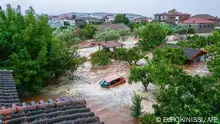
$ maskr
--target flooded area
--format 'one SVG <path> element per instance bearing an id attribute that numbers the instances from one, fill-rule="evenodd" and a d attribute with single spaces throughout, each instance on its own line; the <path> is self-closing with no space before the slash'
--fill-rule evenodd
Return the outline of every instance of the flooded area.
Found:
<path id="1" fill-rule="evenodd" d="M 90 62 L 87 62 L 81 65 L 74 74 L 78 78 L 75 80 L 68 81 L 70 75 L 67 75 L 61 78 L 65 82 L 69 81 L 67 84 L 50 86 L 44 88 L 39 96 L 31 99 L 32 100 L 39 100 L 40 98 L 46 100 L 51 96 L 55 97 L 64 96 L 74 97 L 78 99 L 86 99 L 87 105 L 96 115 L 100 117 L 101 121 L 103 121 L 107 124 L 139 124 L 130 116 L 130 108 L 132 100 L 132 96 L 134 92 L 136 92 L 141 95 L 144 99 L 142 104 L 143 108 L 143 112 L 151 113 L 154 111 L 152 105 L 156 103 L 154 96 L 155 96 L 156 88 L 154 85 L 150 84 L 149 87 L 149 91 L 145 92 L 143 87 L 141 83 L 137 83 L 130 85 L 127 83 L 109 89 L 101 88 L 99 82 L 104 78 L 109 75 L 118 74 L 124 77 L 128 82 L 128 76 L 130 67 L 128 63 L 123 61 L 114 61 L 108 65 L 103 67 L 93 68 Z M 26 101 L 30 101 L 30 99 L 26 99 Z"/>
<path id="2" fill-rule="evenodd" d="M 78 99 L 85 99 L 87 102 L 87 106 L 99 117 L 101 121 L 105 122 L 105 124 L 140 124 L 132 118 L 130 114 L 130 107 L 132 103 L 132 96 L 134 92 L 140 94 L 143 98 L 142 104 L 143 112 L 150 113 L 154 112 L 152 105 L 156 103 L 155 96 L 157 90 L 155 86 L 149 83 L 148 92 L 145 92 L 143 87 L 141 83 L 128 84 L 127 82 L 119 86 L 107 89 L 101 87 L 99 83 L 101 80 L 107 76 L 117 74 L 122 76 L 128 81 L 129 70 L 130 66 L 127 62 L 123 61 L 112 61 L 111 64 L 101 67 L 92 67 L 91 63 L 88 61 L 83 64 L 79 66 L 77 70 L 73 73 L 74 72 L 68 72 L 67 74 L 60 78 L 58 85 L 51 85 L 43 89 L 39 95 L 33 96 L 30 98 L 24 98 L 24 101 L 28 102 L 32 100 L 38 101 L 42 99 L 46 101 L 50 98 L 54 99 L 58 97 L 65 96 L 72 97 Z M 190 74 L 207 75 L 209 72 L 206 63 L 195 63 L 185 67 L 185 71 Z M 98 49 L 97 45 L 96 47 L 92 47 L 88 48 L 80 49 L 80 55 L 87 57 Z M 125 42 L 126 47 L 131 47 L 136 42 L 128 42 L 130 43 Z M 147 55 L 151 60 L 153 56 L 150 51 Z"/>
<path id="3" fill-rule="evenodd" d="M 89 58 L 90 55 L 95 52 L 99 50 L 99 46 L 97 45 L 92 45 L 89 47 L 88 47 L 89 45 L 87 44 L 95 44 L 98 42 L 92 41 L 94 42 L 89 42 L 82 44 L 81 45 L 79 50 L 78 48 L 78 53 L 80 56 Z M 117 42 L 123 43 L 125 45 L 124 48 L 133 48 L 138 41 L 139 40 L 133 37 L 127 37 L 125 41 L 120 40 Z"/>
<path id="4" fill-rule="evenodd" d="M 195 75 L 204 76 L 211 75 L 211 74 L 208 69 L 207 64 L 206 62 L 195 62 L 197 63 L 193 63 L 189 65 L 185 66 L 184 70 L 187 74 L 195 76 Z"/>

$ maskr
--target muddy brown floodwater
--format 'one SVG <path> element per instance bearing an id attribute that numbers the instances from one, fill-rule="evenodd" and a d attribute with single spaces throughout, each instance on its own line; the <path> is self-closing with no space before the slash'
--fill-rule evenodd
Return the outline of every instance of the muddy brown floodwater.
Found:
<path id="1" fill-rule="evenodd" d="M 105 124 L 139 124 L 139 121 L 133 119 L 130 115 L 130 108 L 132 100 L 132 96 L 134 92 L 136 92 L 141 95 L 144 99 L 142 104 L 143 108 L 143 112 L 153 113 L 152 105 L 156 103 L 154 96 L 156 89 L 155 85 L 149 84 L 149 92 L 144 92 L 144 89 L 140 82 L 138 83 L 130 85 L 126 83 L 110 89 L 105 89 L 100 87 L 99 82 L 105 77 L 112 74 L 118 74 L 122 76 L 127 80 L 128 79 L 129 69 L 130 67 L 128 63 L 123 61 L 113 61 L 112 63 L 104 67 L 92 68 L 91 63 L 87 62 L 83 64 L 78 68 L 74 74 L 79 78 L 78 80 L 66 81 L 70 78 L 67 76 L 62 76 L 63 81 L 59 82 L 63 85 L 51 85 L 43 89 L 39 95 L 29 98 L 24 99 L 24 101 L 36 100 L 37 101 L 42 100 L 40 99 L 46 100 L 51 97 L 54 98 L 62 96 L 66 96 L 73 97 L 77 99 L 85 99 L 87 102 L 87 106 L 99 117 L 101 121 L 105 122 Z M 67 82 L 69 83 L 62 83 Z"/>
<path id="2" fill-rule="evenodd" d="M 50 98 L 56 99 L 54 98 L 65 96 L 72 97 L 78 99 L 85 99 L 87 102 L 87 106 L 99 117 L 101 121 L 105 122 L 105 124 L 139 124 L 139 121 L 132 118 L 130 114 L 130 108 L 132 100 L 132 96 L 135 91 L 137 93 L 143 96 L 143 100 L 142 104 L 143 108 L 143 112 L 153 113 L 152 105 L 156 103 L 154 98 L 156 90 L 156 88 L 154 85 L 150 84 L 148 88 L 149 90 L 148 92 L 144 92 L 144 89 L 141 83 L 138 83 L 130 85 L 126 83 L 110 89 L 105 89 L 100 87 L 99 82 L 108 75 L 117 74 L 123 76 L 127 81 L 130 67 L 128 63 L 123 61 L 113 61 L 112 63 L 106 66 L 93 68 L 90 62 L 86 62 L 76 69 L 75 73 L 69 72 L 60 79 L 58 85 L 50 85 L 46 87 L 37 95 L 29 97 L 24 98 L 23 101 L 29 102 L 33 100 L 37 101 L 42 100 L 48 101 L 46 100 Z M 89 57 L 90 54 L 96 52 L 98 49 L 97 45 L 93 47 L 80 49 L 78 51 L 80 56 Z M 134 46 L 137 41 L 138 40 L 131 37 L 124 41 L 119 41 L 124 43 L 126 48 L 130 48 Z M 69 80 L 74 74 L 77 78 L 78 76 L 78 80 Z"/>

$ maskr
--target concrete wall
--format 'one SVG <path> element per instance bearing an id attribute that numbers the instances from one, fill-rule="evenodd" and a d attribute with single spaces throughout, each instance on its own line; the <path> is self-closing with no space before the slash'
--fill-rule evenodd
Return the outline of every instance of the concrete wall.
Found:
<path id="1" fill-rule="evenodd" d="M 193 28 L 194 29 L 196 33 L 208 33 L 213 31 L 215 27 L 215 25 L 213 24 L 181 24 L 179 25 L 188 26 L 189 28 Z"/>

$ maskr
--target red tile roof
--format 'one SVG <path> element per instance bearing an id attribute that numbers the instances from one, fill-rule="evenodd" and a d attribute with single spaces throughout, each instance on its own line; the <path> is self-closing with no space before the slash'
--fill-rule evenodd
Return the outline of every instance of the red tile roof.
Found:
<path id="1" fill-rule="evenodd" d="M 195 24 L 193 23 L 198 24 L 213 24 L 216 22 L 205 19 L 201 18 L 189 18 L 189 19 L 182 22 L 185 24 Z"/>
<path id="2" fill-rule="evenodd" d="M 201 18 L 210 20 L 214 20 L 217 19 L 217 18 L 211 15 L 207 14 L 198 14 L 191 17 L 194 18 Z"/>
<path id="3" fill-rule="evenodd" d="M 101 42 L 98 44 L 105 48 L 109 48 L 120 47 L 124 46 L 124 44 L 114 41 L 110 41 L 106 42 Z"/>
<path id="4" fill-rule="evenodd" d="M 29 123 L 34 124 L 50 124 L 54 123 L 65 124 L 73 124 L 71 123 L 78 124 L 105 124 L 102 122 L 100 122 L 98 117 L 95 117 L 95 115 L 92 111 L 91 113 L 89 108 L 86 108 L 86 103 L 84 100 L 80 101 L 77 101 L 73 99 L 69 98 L 57 98 L 54 102 L 51 98 L 46 103 L 42 100 L 38 103 L 37 104 L 33 101 L 29 104 L 24 103 L 20 106 L 13 104 L 11 108 L 0 108 L 0 123 L 5 124 Z"/>
<path id="5" fill-rule="evenodd" d="M 153 15 L 164 16 L 189 16 L 191 14 L 179 12 L 168 13 L 164 12 L 166 13 L 158 13 Z"/>

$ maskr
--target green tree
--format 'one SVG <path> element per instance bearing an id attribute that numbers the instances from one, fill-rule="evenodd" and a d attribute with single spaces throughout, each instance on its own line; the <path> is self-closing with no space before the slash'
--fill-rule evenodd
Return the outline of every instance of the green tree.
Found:
<path id="1" fill-rule="evenodd" d="M 91 24 L 87 24 L 81 31 L 81 37 L 87 39 L 92 39 L 95 34 L 97 31 L 97 27 L 96 26 Z"/>
<path id="2" fill-rule="evenodd" d="M 185 61 L 186 60 L 187 60 L 186 56 L 184 56 L 184 52 L 182 48 L 172 48 L 164 47 L 166 48 L 161 48 L 155 49 L 153 52 L 153 56 L 154 54 L 153 60 L 158 62 L 162 60 L 163 59 L 170 63 L 171 64 L 177 64 L 179 65 L 184 63 Z"/>
<path id="3" fill-rule="evenodd" d="M 116 49 L 115 49 L 111 55 L 112 58 L 116 60 L 125 60 L 126 62 L 127 58 L 127 51 L 129 51 L 125 48 L 118 48 Z"/>
<path id="4" fill-rule="evenodd" d="M 145 66 L 142 67 L 134 66 L 132 67 L 131 67 L 129 75 L 129 84 L 132 84 L 133 82 L 138 83 L 136 82 L 141 82 L 143 85 L 145 89 L 146 92 L 147 90 L 147 88 L 149 84 L 150 83 L 152 82 L 151 78 L 148 74 L 148 68 Z"/>
<path id="5" fill-rule="evenodd" d="M 31 92 L 39 92 L 41 88 L 45 85 L 44 80 L 49 78 L 53 78 L 58 75 L 64 72 L 68 69 L 73 68 L 75 69 L 77 65 L 74 62 L 74 57 L 72 58 L 73 53 L 69 53 L 65 47 L 64 42 L 60 41 L 53 37 L 51 28 L 48 23 L 48 17 L 45 15 L 41 15 L 36 18 L 35 10 L 31 7 L 25 12 L 25 15 L 22 15 L 20 9 L 15 9 L 8 5 L 6 11 L 0 11 L 0 51 L 4 53 L 0 55 L 0 68 L 7 69 L 12 69 L 15 81 L 18 87 L 19 93 L 21 93 L 25 90 Z"/>
<path id="6" fill-rule="evenodd" d="M 153 114 L 146 114 L 142 117 L 141 118 L 141 124 L 158 124 L 158 122 L 156 120 L 156 116 Z"/>
<path id="7" fill-rule="evenodd" d="M 118 32 L 114 30 L 106 30 L 102 32 L 97 32 L 94 37 L 94 39 L 96 39 L 98 41 L 106 41 L 119 40 L 120 39 L 120 35 L 119 32 Z"/>
<path id="8" fill-rule="evenodd" d="M 61 41 L 65 41 L 67 46 L 68 46 L 80 43 L 82 40 L 80 37 L 81 37 L 79 32 L 77 32 L 77 30 L 71 27 L 68 27 L 65 29 L 58 28 L 53 31 L 53 36 L 57 38 L 57 39 Z"/>
<path id="9" fill-rule="evenodd" d="M 142 49 L 142 50 L 147 51 L 153 48 L 154 48 L 159 45 L 165 40 L 166 34 L 167 33 L 165 29 L 158 23 L 149 23 L 145 25 L 140 27 L 139 30 L 139 36 L 141 39 L 139 42 L 139 44 Z"/>
<path id="10" fill-rule="evenodd" d="M 137 118 L 141 115 L 142 111 L 142 107 L 141 104 L 142 100 L 141 96 L 137 94 L 134 92 L 134 94 L 132 98 L 131 114 L 132 117 Z"/>
<path id="11" fill-rule="evenodd" d="M 123 23 L 127 25 L 129 22 L 129 20 L 126 16 L 126 14 L 120 14 L 116 15 L 114 19 L 114 23 Z"/>
<path id="12" fill-rule="evenodd" d="M 144 58 L 144 54 L 142 52 L 139 48 L 140 47 L 136 47 L 128 49 L 124 48 L 117 48 L 113 53 L 112 51 L 111 57 L 114 59 L 118 60 L 122 60 L 127 61 L 131 66 L 134 61 L 135 65 L 137 61 L 143 58 Z"/>
<path id="13" fill-rule="evenodd" d="M 175 28 L 172 27 L 168 24 L 162 23 L 161 26 L 166 30 L 166 34 L 169 35 L 170 35 L 176 32 Z"/>
<path id="14" fill-rule="evenodd" d="M 145 54 L 143 53 L 139 47 L 134 47 L 129 49 L 128 50 L 126 55 L 128 56 L 126 58 L 128 59 L 126 59 L 131 66 L 132 62 L 134 62 L 134 64 L 138 63 L 136 62 L 143 58 L 145 58 Z"/>
<path id="15" fill-rule="evenodd" d="M 101 51 L 98 51 L 94 53 L 91 55 L 91 59 L 92 65 L 97 66 L 103 66 L 109 64 L 110 60 L 109 54 L 104 50 L 99 50 Z"/>
<path id="16" fill-rule="evenodd" d="M 168 13 L 173 13 L 178 11 L 175 9 L 171 9 L 173 10 L 168 11 Z"/>

